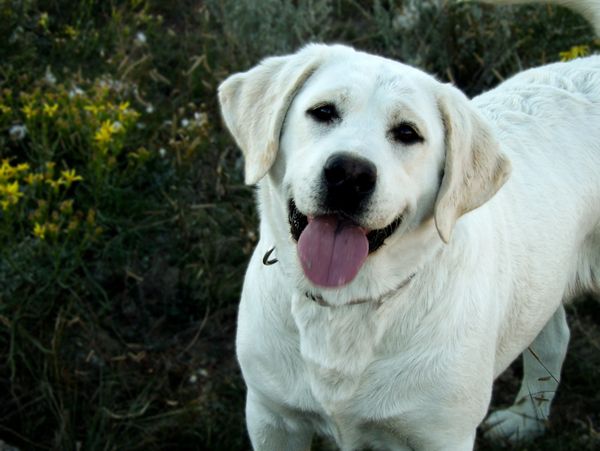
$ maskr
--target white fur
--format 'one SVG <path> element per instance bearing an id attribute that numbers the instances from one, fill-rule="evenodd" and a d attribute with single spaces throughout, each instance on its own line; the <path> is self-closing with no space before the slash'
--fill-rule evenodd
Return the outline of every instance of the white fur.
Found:
<path id="1" fill-rule="evenodd" d="M 310 46 L 291 56 L 269 59 L 250 71 L 230 77 L 219 89 L 225 121 L 245 154 L 247 180 L 258 183 L 258 202 L 261 216 L 260 239 L 247 271 L 239 312 L 237 352 L 248 390 L 247 421 L 253 447 L 258 450 L 306 450 L 314 433 L 329 434 L 343 451 L 365 447 L 401 450 L 470 450 L 489 404 L 493 380 L 525 349 L 525 377 L 514 407 L 491 415 L 484 425 L 488 437 L 516 441 L 542 433 L 569 339 L 562 305 L 583 291 L 600 291 L 600 56 L 525 71 L 493 90 L 470 101 L 452 87 L 406 65 L 341 46 Z M 379 171 L 375 193 L 359 223 L 368 229 L 383 228 L 403 212 L 405 221 L 380 249 L 370 255 L 353 282 L 334 290 L 314 287 L 302 273 L 287 217 L 290 197 L 305 215 L 319 215 L 319 185 L 325 160 L 340 150 L 371 160 Z M 408 147 L 390 140 L 389 128 L 403 120 L 416 124 L 425 141 Z M 333 126 L 315 123 L 305 111 L 323 101 L 335 103 L 342 119 Z M 275 245 L 276 265 L 263 266 L 262 256 Z M 329 307 L 313 302 L 304 293 L 323 296 Z M 373 302 L 350 305 L 355 300 L 372 298 Z"/>

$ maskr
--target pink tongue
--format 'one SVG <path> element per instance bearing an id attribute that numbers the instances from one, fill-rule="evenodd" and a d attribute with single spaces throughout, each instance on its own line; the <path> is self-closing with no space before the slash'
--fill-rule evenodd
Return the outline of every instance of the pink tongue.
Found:
<path id="1" fill-rule="evenodd" d="M 341 220 L 334 216 L 320 216 L 313 219 L 302 232 L 298 241 L 298 252 L 305 275 L 313 284 L 325 287 L 340 287 L 352 281 L 368 256 L 369 243 L 364 230 L 356 225 Z"/>

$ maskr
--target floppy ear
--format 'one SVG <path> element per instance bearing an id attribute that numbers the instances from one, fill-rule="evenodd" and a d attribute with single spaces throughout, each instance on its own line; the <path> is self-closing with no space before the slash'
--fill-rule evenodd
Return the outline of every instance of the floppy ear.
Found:
<path id="1" fill-rule="evenodd" d="M 436 226 L 442 241 L 448 243 L 454 226 L 458 218 L 488 201 L 500 188 L 508 178 L 511 168 L 510 162 L 501 151 L 491 128 L 483 117 L 471 104 L 468 98 L 457 89 L 449 85 L 445 85 L 442 93 L 437 99 L 445 129 L 445 159 L 444 174 L 436 200 L 434 212 Z"/>
<path id="2" fill-rule="evenodd" d="M 275 160 L 279 147 L 281 128 L 290 105 L 297 92 L 319 65 L 328 47 L 323 45 L 309 45 L 294 55 L 267 58 L 257 66 L 244 73 L 235 74 L 226 79 L 219 87 L 219 99 L 224 120 L 245 158 L 245 184 L 253 184 L 259 181 L 268 171 Z"/>

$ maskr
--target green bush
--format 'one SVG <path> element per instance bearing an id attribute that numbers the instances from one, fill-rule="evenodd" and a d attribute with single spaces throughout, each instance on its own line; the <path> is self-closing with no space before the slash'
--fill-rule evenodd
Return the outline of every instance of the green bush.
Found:
<path id="1" fill-rule="evenodd" d="M 241 156 L 221 126 L 215 94 L 219 82 L 231 72 L 248 68 L 265 56 L 293 51 L 310 41 L 341 42 L 419 66 L 476 94 L 525 67 L 574 55 L 583 44 L 595 49 L 590 29 L 581 19 L 564 10 L 552 8 L 492 8 L 475 5 L 451 5 L 441 1 L 327 0 L 292 2 L 281 0 L 250 1 L 134 0 L 124 1 L 0 0 L 0 191 L 0 439 L 23 449 L 247 449 L 243 415 L 243 385 L 233 353 L 236 306 L 245 266 L 257 238 L 252 189 L 243 185 Z M 590 411 L 599 406 L 597 396 L 573 403 Z"/>

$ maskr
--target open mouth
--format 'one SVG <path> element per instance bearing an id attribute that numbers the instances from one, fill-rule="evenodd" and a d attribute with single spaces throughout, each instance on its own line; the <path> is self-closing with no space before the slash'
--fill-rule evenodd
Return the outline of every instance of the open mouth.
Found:
<path id="1" fill-rule="evenodd" d="M 386 239 L 394 233 L 402 222 L 403 216 L 401 215 L 387 226 L 383 228 L 370 231 L 366 234 L 368 242 L 368 250 L 369 254 L 376 251 L 378 249 L 383 245 Z M 293 200 L 289 200 L 289 220 L 291 233 L 293 238 L 297 243 L 302 233 L 308 224 L 308 218 L 297 209 Z M 344 218 L 346 222 L 351 220 Z"/>
<path id="2" fill-rule="evenodd" d="M 330 288 L 336 288 L 347 284 L 354 279 L 370 254 L 382 246 L 387 238 L 394 233 L 402 221 L 402 215 L 384 228 L 370 231 L 360 226 L 346 215 L 334 212 L 313 217 L 304 216 L 296 207 L 292 199 L 289 204 L 289 219 L 292 236 L 297 242 L 297 252 L 305 275 L 314 285 Z"/>

